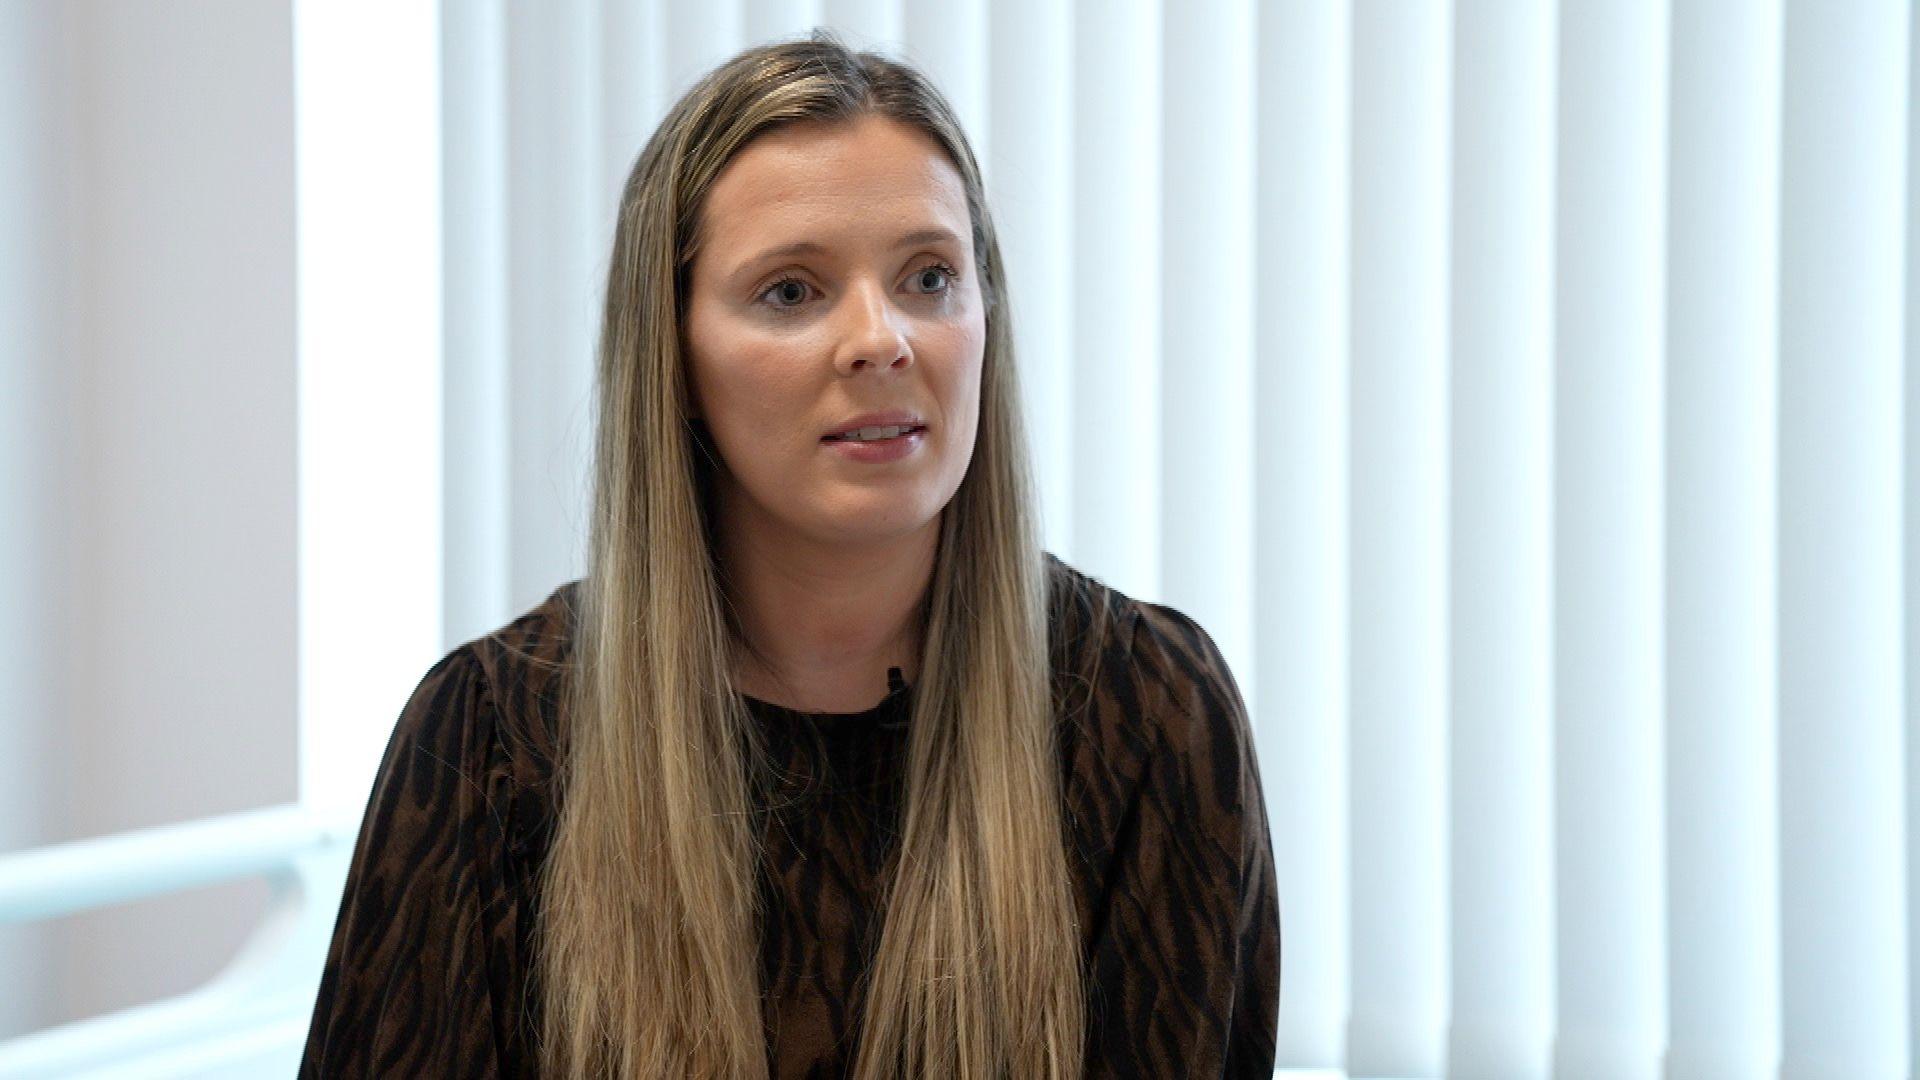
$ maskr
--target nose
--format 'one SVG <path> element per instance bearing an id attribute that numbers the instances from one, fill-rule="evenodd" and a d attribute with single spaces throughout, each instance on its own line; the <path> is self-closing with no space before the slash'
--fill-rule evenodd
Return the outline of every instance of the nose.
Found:
<path id="1" fill-rule="evenodd" d="M 869 369 L 908 367 L 913 362 L 911 346 L 895 311 L 881 286 L 866 282 L 851 289 L 845 301 L 845 327 L 836 352 L 834 366 L 842 376 Z"/>

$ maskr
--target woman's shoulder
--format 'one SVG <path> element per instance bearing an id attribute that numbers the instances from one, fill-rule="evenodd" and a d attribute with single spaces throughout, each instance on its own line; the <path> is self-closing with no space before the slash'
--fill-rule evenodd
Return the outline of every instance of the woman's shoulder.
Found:
<path id="1" fill-rule="evenodd" d="M 561 698 L 562 688 L 570 666 L 581 604 L 582 580 L 576 579 L 554 589 L 543 601 L 519 613 L 504 624 L 469 643 L 484 668 L 502 718 L 513 722 L 514 733 L 537 739 L 550 739 L 554 708 Z"/>
<path id="2" fill-rule="evenodd" d="M 1045 556 L 1048 574 L 1050 635 L 1057 649 L 1064 644 L 1086 641 L 1100 642 L 1108 656 L 1121 656 L 1133 665 L 1145 664 L 1154 676 L 1166 679 L 1214 680 L 1231 679 L 1214 639 L 1196 620 L 1175 606 L 1137 598 L 1066 562 L 1049 552 Z"/>
<path id="3" fill-rule="evenodd" d="M 1210 739 L 1244 726 L 1245 707 L 1234 677 L 1214 639 L 1197 620 L 1175 606 L 1134 597 L 1048 554 L 1051 635 L 1056 671 L 1069 682 L 1087 684 L 1095 710 L 1123 714 L 1112 718 L 1136 736 L 1149 726 L 1155 739 Z"/>
<path id="4" fill-rule="evenodd" d="M 581 581 L 576 579 L 554 589 L 546 599 L 517 615 L 499 627 L 467 643 L 497 690 L 513 696 L 552 694 L 570 659 L 580 604 Z"/>
<path id="5" fill-rule="evenodd" d="M 544 604 L 494 632 L 453 647 L 426 671 L 400 713 L 372 786 L 353 852 L 303 1054 L 301 1076 L 371 1075 L 380 1063 L 405 1059 L 419 1064 L 418 1075 L 470 1075 L 495 1061 L 499 1032 L 495 1010 L 519 999 L 517 875 L 499 871 L 505 856 L 527 856 L 545 823 L 541 801 L 523 797 L 523 757 L 507 752 L 516 731 L 526 731 L 539 712 L 514 703 L 541 696 L 544 669 L 534 661 L 549 649 L 551 608 Z M 421 971 L 460 974 L 444 984 L 417 976 Z"/>
<path id="6" fill-rule="evenodd" d="M 1048 552 L 1044 553 L 1050 660 L 1063 713 L 1091 707 L 1096 713 L 1131 713 L 1134 719 L 1196 721 L 1245 711 L 1235 681 L 1215 641 L 1199 622 L 1175 606 L 1139 599 Z M 542 601 L 494 630 L 462 645 L 443 665 L 461 654 L 484 685 L 494 711 L 499 740 L 523 785 L 543 782 L 556 760 L 564 680 L 569 677 L 583 581 L 575 579 L 556 588 Z"/>
<path id="7" fill-rule="evenodd" d="M 1049 643 L 1055 670 L 1082 668 L 1090 661 L 1111 659 L 1116 651 L 1125 652 L 1138 614 L 1136 601 L 1105 582 L 1046 551 L 1044 555 Z"/>

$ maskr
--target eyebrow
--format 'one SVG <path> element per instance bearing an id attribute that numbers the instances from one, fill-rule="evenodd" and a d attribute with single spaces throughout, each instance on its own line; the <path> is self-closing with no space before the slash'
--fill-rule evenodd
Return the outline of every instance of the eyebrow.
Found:
<path id="1" fill-rule="evenodd" d="M 771 259 L 799 255 L 818 255 L 827 253 L 827 247 L 817 242 L 808 240 L 778 246 L 764 250 L 738 264 L 733 273 L 737 276 L 748 268 Z M 959 243 L 959 237 L 945 227 L 928 227 L 915 230 L 902 235 L 894 243 L 895 248 L 934 243 Z"/>

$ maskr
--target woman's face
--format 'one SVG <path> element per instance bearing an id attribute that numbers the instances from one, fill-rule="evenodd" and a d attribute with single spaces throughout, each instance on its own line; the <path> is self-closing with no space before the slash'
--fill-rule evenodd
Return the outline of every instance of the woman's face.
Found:
<path id="1" fill-rule="evenodd" d="M 895 538 L 930 525 L 957 490 L 974 451 L 985 328 L 964 186 L 937 142 L 912 127 L 876 116 L 843 124 L 784 127 L 755 138 L 724 168 L 707 194 L 683 329 L 696 415 L 705 420 L 724 467 L 718 477 L 721 514 L 734 516 L 729 524 L 842 544 Z M 866 414 L 901 414 L 920 431 L 873 443 L 829 439 Z"/>

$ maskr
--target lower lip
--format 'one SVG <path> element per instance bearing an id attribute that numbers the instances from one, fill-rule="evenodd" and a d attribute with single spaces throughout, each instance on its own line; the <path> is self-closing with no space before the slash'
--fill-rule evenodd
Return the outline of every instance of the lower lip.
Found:
<path id="1" fill-rule="evenodd" d="M 925 435 L 925 429 L 916 431 L 881 440 L 864 441 L 846 440 L 822 440 L 823 444 L 853 460 L 866 463 L 887 463 L 905 458 L 919 448 Z"/>

